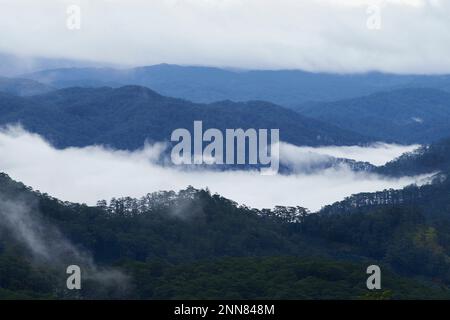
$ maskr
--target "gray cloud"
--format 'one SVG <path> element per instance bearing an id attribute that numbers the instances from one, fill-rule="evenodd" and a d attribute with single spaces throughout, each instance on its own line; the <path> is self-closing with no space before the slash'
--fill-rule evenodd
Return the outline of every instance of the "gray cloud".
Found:
<path id="1" fill-rule="evenodd" d="M 104 61 L 127 65 L 142 65 L 166 62 L 179 64 L 220 66 L 244 68 L 296 68 L 315 71 L 357 72 L 371 70 L 388 71 L 398 73 L 450 73 L 450 2 L 443 0 L 265 0 L 163 0 L 155 1 L 133 0 L 0 0 L 0 51 L 13 52 L 18 54 L 60 57 Z M 66 28 L 66 8 L 74 4 L 81 6 L 81 30 L 71 31 Z M 374 4 L 381 8 L 381 30 L 367 29 L 367 21 L 371 14 L 367 10 Z"/>
<path id="2" fill-rule="evenodd" d="M 31 134 L 19 128 L 11 128 L 0 131 L 0 168 L 17 180 L 63 200 L 95 204 L 97 200 L 125 196 L 140 197 L 149 192 L 164 190 L 179 190 L 191 185 L 197 188 L 207 188 L 240 203 L 259 208 L 270 208 L 276 205 L 301 205 L 313 210 L 319 209 L 324 205 L 338 201 L 354 193 L 375 191 L 387 188 L 400 188 L 413 183 L 422 181 L 423 176 L 392 179 L 372 174 L 352 171 L 344 165 L 309 174 L 298 171 L 291 175 L 262 176 L 258 171 L 230 171 L 220 172 L 209 170 L 195 171 L 157 165 L 155 161 L 165 149 L 162 144 L 148 145 L 137 152 L 114 151 L 98 146 L 57 150 L 37 135 Z M 301 148 L 283 145 L 281 149 L 281 160 L 301 167 L 319 162 L 330 157 L 316 152 L 303 152 Z M 391 149 L 385 147 L 376 149 L 381 153 Z M 364 160 L 373 161 L 370 151 Z M 409 151 L 412 147 L 406 146 L 404 150 Z"/>

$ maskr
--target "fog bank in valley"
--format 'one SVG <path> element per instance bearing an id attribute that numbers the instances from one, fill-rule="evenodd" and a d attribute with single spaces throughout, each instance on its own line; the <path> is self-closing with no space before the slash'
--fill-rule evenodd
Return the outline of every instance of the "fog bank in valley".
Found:
<path id="1" fill-rule="evenodd" d="M 156 162 L 167 147 L 163 144 L 146 145 L 143 149 L 133 152 L 112 150 L 99 146 L 79 148 L 56 149 L 38 135 L 30 133 L 18 127 L 9 127 L 0 131 L 0 171 L 7 173 L 14 179 L 57 198 L 67 201 L 85 203 L 93 205 L 99 200 L 125 196 L 140 197 L 148 193 L 161 190 L 179 190 L 191 185 L 197 188 L 208 188 L 213 192 L 218 193 L 239 203 L 258 208 L 271 208 L 277 205 L 300 205 L 316 211 L 323 206 L 341 200 L 354 193 L 379 191 L 388 188 L 401 188 L 412 183 L 425 181 L 426 176 L 408 177 L 394 179 L 364 172 L 353 172 L 345 164 L 311 173 L 306 173 L 296 170 L 294 174 L 286 175 L 264 176 L 257 171 L 236 171 L 188 170 L 184 168 L 161 166 Z M 281 163 L 293 163 L 302 167 L 328 159 L 332 156 L 343 156 L 380 165 L 404 152 L 411 151 L 415 146 L 393 146 L 382 144 L 366 147 L 341 147 L 307 148 L 282 144 L 280 150 Z"/>

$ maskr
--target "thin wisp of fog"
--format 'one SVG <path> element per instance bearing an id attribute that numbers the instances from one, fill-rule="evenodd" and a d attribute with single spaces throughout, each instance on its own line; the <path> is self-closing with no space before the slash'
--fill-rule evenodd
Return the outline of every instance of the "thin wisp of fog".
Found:
<path id="1" fill-rule="evenodd" d="M 191 185 L 197 188 L 208 188 L 213 192 L 249 206 L 259 208 L 271 208 L 277 205 L 295 206 L 300 205 L 315 211 L 328 204 L 341 200 L 350 195 L 361 192 L 372 192 L 390 188 L 398 189 L 414 183 L 425 183 L 428 176 L 403 177 L 396 179 L 365 172 L 353 172 L 345 163 L 315 172 L 302 172 L 301 168 L 324 161 L 332 156 L 346 157 L 375 164 L 382 164 L 406 152 L 413 150 L 417 146 L 408 146 L 377 144 L 367 147 L 332 147 L 316 148 L 298 147 L 282 143 L 280 149 L 280 164 L 295 164 L 296 169 L 293 173 L 286 175 L 262 176 L 259 171 L 241 171 L 187 170 L 180 167 L 164 167 L 155 162 L 167 148 L 164 144 L 146 145 L 143 149 L 132 152 L 113 150 L 98 146 L 79 148 L 56 149 L 38 135 L 30 133 L 19 127 L 9 127 L 0 131 L 0 167 L 14 179 L 24 181 L 35 189 L 66 201 L 86 203 L 93 206 L 99 200 L 127 196 L 139 198 L 147 193 L 162 190 L 179 190 Z"/>

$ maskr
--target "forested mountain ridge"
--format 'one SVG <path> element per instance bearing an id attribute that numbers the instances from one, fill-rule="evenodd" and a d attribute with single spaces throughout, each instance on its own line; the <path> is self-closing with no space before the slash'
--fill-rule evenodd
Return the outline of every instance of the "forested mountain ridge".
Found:
<path id="1" fill-rule="evenodd" d="M 304 117 L 293 111 L 267 102 L 255 101 L 240 103 L 225 101 L 208 104 L 198 104 L 179 99 L 165 97 L 145 87 L 133 86 L 126 86 L 119 88 L 71 88 L 54 91 L 47 94 L 21 98 L 4 96 L 0 101 L 0 124 L 20 123 L 27 129 L 42 135 L 58 147 L 83 146 L 98 144 L 108 145 L 116 148 L 132 150 L 141 148 L 146 140 L 153 142 L 169 141 L 173 129 L 184 128 L 192 131 L 194 121 L 199 120 L 203 121 L 204 131 L 208 128 L 217 128 L 223 130 L 229 128 L 280 129 L 280 140 L 294 144 L 314 146 L 321 145 L 352 145 L 370 142 L 372 139 Z"/>
<path id="2" fill-rule="evenodd" d="M 427 88 L 408 88 L 377 93 L 367 96 L 331 102 L 305 104 L 295 109 L 302 114 L 332 124 L 345 129 L 351 129 L 361 134 L 376 137 L 383 141 L 395 141 L 407 144 L 412 143 L 429 143 L 450 136 L 450 92 Z"/>
<path id="3" fill-rule="evenodd" d="M 0 298 L 85 298 L 194 299 L 316 299 L 320 298 L 353 299 L 450 298 L 448 269 L 450 242 L 447 238 L 449 222 L 442 218 L 437 225 L 429 223 L 421 212 L 403 206 L 353 214 L 327 216 L 309 213 L 301 207 L 278 207 L 272 210 L 257 210 L 245 207 L 207 191 L 188 188 L 179 192 L 160 192 L 147 195 L 141 199 L 121 198 L 110 202 L 100 201 L 97 207 L 68 203 L 37 193 L 1 173 L 0 178 L 0 231 Z M 104 282 L 102 277 L 92 277 L 83 282 L 82 291 L 75 294 L 65 290 L 65 266 L 54 262 L 59 260 L 55 249 L 53 259 L 43 260 L 37 253 L 53 247 L 52 235 L 56 238 L 58 247 L 69 242 L 72 251 L 78 252 L 71 261 L 96 272 L 108 272 L 120 277 L 121 281 Z M 14 232 L 20 225 L 5 224 L 9 216 L 22 213 L 17 223 L 30 223 L 44 233 L 34 239 L 42 245 L 37 252 L 29 243 Z M 374 262 L 383 266 L 383 291 L 376 293 L 366 290 L 366 267 Z M 50 226 L 58 228 L 59 232 L 48 232 Z M 93 262 L 88 263 L 84 256 L 92 255 Z M 23 206 L 33 208 L 27 212 L 20 211 Z M 121 291 L 114 287 L 120 285 Z"/>
<path id="4" fill-rule="evenodd" d="M 444 176 L 450 172 L 450 138 L 446 138 L 430 144 L 422 146 L 416 150 L 406 153 L 382 166 L 375 168 L 374 172 L 385 175 L 396 176 L 411 176 L 423 174 L 436 173 L 441 172 Z"/>
<path id="5" fill-rule="evenodd" d="M 391 207 L 397 205 L 404 205 L 419 208 L 427 213 L 427 217 L 450 217 L 450 147 L 450 139 L 447 138 L 432 144 L 424 146 L 410 153 L 406 153 L 394 160 L 389 162 L 383 166 L 373 168 L 372 172 L 384 175 L 393 176 L 414 176 L 424 174 L 434 174 L 429 182 L 422 186 L 409 186 L 401 190 L 385 190 L 373 193 L 362 193 L 351 196 L 344 200 L 325 207 L 321 213 L 335 213 L 354 212 L 360 210 L 370 210 L 374 208 L 378 208 Z"/>

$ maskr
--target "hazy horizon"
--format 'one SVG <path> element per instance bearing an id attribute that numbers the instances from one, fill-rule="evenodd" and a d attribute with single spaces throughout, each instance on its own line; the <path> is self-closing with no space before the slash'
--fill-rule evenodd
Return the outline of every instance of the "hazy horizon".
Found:
<path id="1" fill-rule="evenodd" d="M 26 74 L 38 72 L 65 69 L 83 69 L 87 68 L 98 69 L 103 69 L 126 70 L 152 67 L 159 66 L 169 66 L 191 68 L 207 68 L 221 70 L 238 73 L 252 72 L 254 71 L 281 72 L 285 71 L 300 72 L 315 74 L 344 75 L 356 75 L 379 74 L 405 76 L 443 76 L 450 75 L 450 71 L 439 73 L 417 73 L 387 72 L 378 70 L 354 71 L 345 72 L 325 71 L 310 71 L 305 69 L 297 68 L 240 68 L 228 66 L 197 64 L 180 64 L 164 62 L 152 64 L 147 64 L 125 65 L 115 64 L 103 61 L 75 60 L 65 57 L 52 57 L 17 55 L 13 53 L 4 52 L 0 52 L 0 56 L 8 56 L 12 59 L 17 59 L 18 64 L 17 67 L 19 70 L 13 70 L 15 66 L 8 65 L 8 71 L 3 71 L 0 64 L 0 77 L 11 78 L 20 78 L 20 76 L 26 76 Z M 42 66 L 46 63 L 54 64 L 57 66 Z M 47 62 L 41 62 L 42 59 Z"/>
<path id="2" fill-rule="evenodd" d="M 182 1 L 174 0 L 148 1 L 136 0 L 130 1 L 116 0 L 88 1 L 44 0 L 39 2 L 27 0 L 0 0 L 2 7 L 0 14 L 0 52 L 48 58 L 77 60 L 127 66 L 140 66 L 164 63 L 170 64 L 254 70 L 301 70 L 313 72 L 346 73 L 357 73 L 374 71 L 401 74 L 446 74 L 450 72 L 450 21 L 447 17 L 450 10 L 450 2 L 440 0 L 314 0 L 304 1 L 282 0 L 274 2 L 267 0 L 196 0 Z M 79 23 L 75 28 L 71 27 L 74 21 Z"/>

